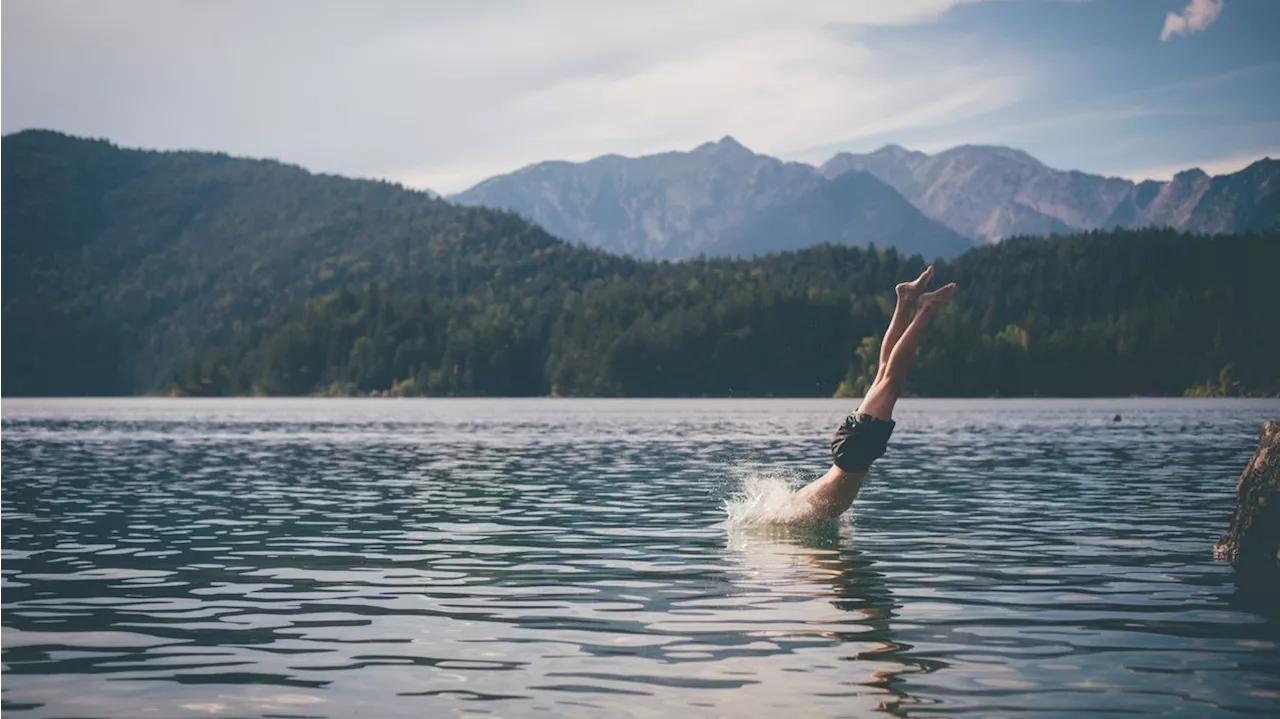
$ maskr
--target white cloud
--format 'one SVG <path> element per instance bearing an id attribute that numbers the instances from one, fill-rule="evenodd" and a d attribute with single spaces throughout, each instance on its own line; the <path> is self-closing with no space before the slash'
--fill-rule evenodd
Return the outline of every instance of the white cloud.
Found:
<path id="1" fill-rule="evenodd" d="M 1166 16 L 1161 35 L 1162 41 L 1168 41 L 1175 35 L 1187 35 L 1204 30 L 1214 23 L 1221 13 L 1223 8 L 1223 0 L 1191 0 L 1181 13 L 1170 12 Z"/>
<path id="2" fill-rule="evenodd" d="M 865 41 L 869 28 L 927 22 L 967 0 L 896 0 L 892 2 L 734 0 L 658 0 L 648 3 L 588 2 L 584 0 L 347 3 L 280 0 L 267 4 L 238 0 L 213 4 L 142 0 L 125 3 L 81 3 L 64 0 L 6 0 L 3 45 L 4 131 L 46 126 L 135 146 L 200 148 L 282 159 L 322 171 L 392 179 L 449 193 L 487 176 L 548 158 L 582 160 L 611 151 L 631 155 L 687 147 L 730 133 L 755 150 L 788 157 L 809 148 L 950 122 L 1008 106 L 1035 80 L 1036 69 L 1022 58 L 1000 57 L 990 48 L 934 41 L 927 47 L 874 47 Z"/>

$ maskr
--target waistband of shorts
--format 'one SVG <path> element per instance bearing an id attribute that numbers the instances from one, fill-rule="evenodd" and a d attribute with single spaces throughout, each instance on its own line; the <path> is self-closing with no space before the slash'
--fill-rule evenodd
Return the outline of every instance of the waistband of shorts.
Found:
<path id="1" fill-rule="evenodd" d="M 896 426 L 896 422 L 892 420 L 885 420 L 863 412 L 855 411 L 849 416 L 857 423 L 872 425 L 884 425 L 890 427 Z"/>

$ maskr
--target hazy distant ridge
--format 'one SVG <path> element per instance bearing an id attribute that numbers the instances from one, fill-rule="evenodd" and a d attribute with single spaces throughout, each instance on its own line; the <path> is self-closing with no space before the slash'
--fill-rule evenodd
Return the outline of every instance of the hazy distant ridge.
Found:
<path id="1" fill-rule="evenodd" d="M 869 154 L 839 153 L 817 168 L 751 152 L 731 137 L 687 151 L 630 158 L 610 154 L 584 163 L 544 162 L 486 180 L 450 199 L 461 203 L 510 209 L 568 240 L 644 258 L 679 259 L 701 254 L 724 256 L 748 255 L 825 243 L 888 246 L 929 257 L 955 255 L 970 246 L 1018 235 L 1066 234 L 1085 230 L 1155 226 L 1210 233 L 1262 231 L 1280 226 L 1280 161 L 1265 158 L 1239 172 L 1212 178 L 1198 170 L 1184 172 L 1167 182 L 1141 182 L 1050 168 L 1023 151 L 997 146 L 962 146 L 932 155 L 889 145 Z M 875 179 L 831 184 L 851 172 L 864 172 Z"/>
<path id="2" fill-rule="evenodd" d="M 567 240 L 647 259 L 682 259 L 702 254 L 717 256 L 745 256 L 824 243 L 894 247 L 909 254 L 950 257 L 969 249 L 973 244 L 937 221 L 927 218 L 882 181 L 870 176 L 856 183 L 832 182 L 813 166 L 786 162 L 750 151 L 729 136 L 686 152 L 671 152 L 635 158 L 608 155 L 584 163 L 544 162 L 487 180 L 449 199 L 459 203 L 510 209 Z"/>
<path id="3" fill-rule="evenodd" d="M 1258 231 L 1280 227 L 1280 161 L 1264 158 L 1238 172 L 1212 178 L 1198 169 L 1180 173 L 1168 182 L 1141 182 L 1050 168 L 1025 152 L 1004 147 L 961 146 L 931 156 L 892 145 L 868 154 L 840 153 L 821 166 L 824 176 L 835 177 L 851 171 L 866 171 L 893 186 L 928 216 L 977 241 L 990 242 L 1016 235 L 1040 235 L 1115 228 L 1166 227 L 1202 233 L 1224 233 Z"/>

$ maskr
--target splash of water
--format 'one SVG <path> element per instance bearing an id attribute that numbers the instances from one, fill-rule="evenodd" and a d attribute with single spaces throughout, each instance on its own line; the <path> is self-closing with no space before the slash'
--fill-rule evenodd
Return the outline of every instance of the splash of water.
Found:
<path id="1" fill-rule="evenodd" d="M 726 524 L 730 528 L 769 525 L 788 525 L 813 522 L 813 509 L 810 504 L 797 498 L 794 488 L 799 477 L 776 470 L 763 470 L 751 468 L 735 468 L 739 486 L 737 490 L 725 503 L 727 518 Z"/>

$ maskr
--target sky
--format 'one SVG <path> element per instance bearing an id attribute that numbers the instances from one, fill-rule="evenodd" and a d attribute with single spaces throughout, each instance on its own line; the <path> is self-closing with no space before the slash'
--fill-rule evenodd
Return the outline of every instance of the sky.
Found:
<path id="1" fill-rule="evenodd" d="M 1280 1 L 1258 0 L 623 0 L 347 0 L 5 0 L 0 8 L 0 130 L 46 128 L 142 148 L 206 150 L 281 160 L 320 172 L 385 179 L 448 193 L 534 162 L 553 159 L 581 161 L 612 152 L 629 156 L 688 149 L 729 134 L 756 152 L 818 164 L 839 151 L 866 152 L 890 142 L 932 153 L 959 144 L 1000 144 L 1024 149 L 1051 166 L 1136 179 L 1163 179 L 1192 166 L 1214 173 L 1234 171 L 1263 156 L 1280 157 Z"/>

